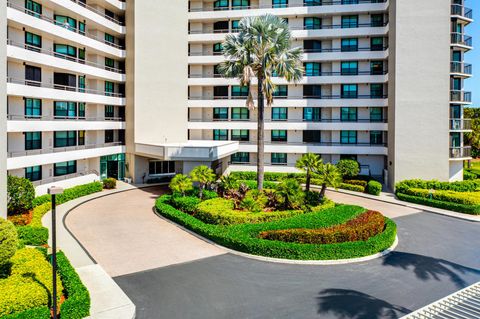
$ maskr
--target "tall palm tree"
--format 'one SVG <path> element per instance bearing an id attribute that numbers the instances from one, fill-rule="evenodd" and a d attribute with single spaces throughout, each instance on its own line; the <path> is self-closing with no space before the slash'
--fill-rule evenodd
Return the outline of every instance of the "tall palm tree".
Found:
<path id="1" fill-rule="evenodd" d="M 315 173 L 317 174 L 319 179 L 321 180 L 322 186 L 320 194 L 322 200 L 325 196 L 327 187 L 331 187 L 338 188 L 338 187 L 342 181 L 342 176 L 341 174 L 335 165 L 328 163 L 326 164 L 321 164 L 319 168 Z"/>
<path id="2" fill-rule="evenodd" d="M 199 183 L 199 196 L 201 200 L 203 197 L 203 192 L 206 186 L 211 183 L 215 181 L 216 177 L 214 171 L 210 168 L 206 166 L 202 165 L 203 166 L 198 166 L 193 169 L 190 173 L 191 179 L 194 181 Z"/>
<path id="3" fill-rule="evenodd" d="M 321 158 L 317 155 L 312 153 L 307 153 L 302 156 L 296 163 L 296 168 L 306 173 L 306 191 L 308 192 L 310 189 L 311 180 L 311 176 L 313 172 L 318 171 L 323 162 Z"/>
<path id="4" fill-rule="evenodd" d="M 291 48 L 291 35 L 286 20 L 272 15 L 267 15 L 243 18 L 239 24 L 239 33 L 234 35 L 227 35 L 223 47 L 223 52 L 227 60 L 219 65 L 219 72 L 229 78 L 239 78 L 241 85 L 250 87 L 246 105 L 250 110 L 254 109 L 253 88 L 253 79 L 258 78 L 258 126 L 257 143 L 258 147 L 257 168 L 257 178 L 259 191 L 263 188 L 264 168 L 264 118 L 265 98 L 269 107 L 272 105 L 276 87 L 271 78 L 275 76 L 291 81 L 297 82 L 302 78 L 304 70 L 300 59 L 303 52 L 301 48 Z"/>

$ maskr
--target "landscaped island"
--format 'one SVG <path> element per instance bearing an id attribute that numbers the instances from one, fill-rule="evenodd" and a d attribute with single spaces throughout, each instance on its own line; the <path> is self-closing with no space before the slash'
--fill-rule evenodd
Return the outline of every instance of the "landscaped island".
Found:
<path id="1" fill-rule="evenodd" d="M 172 195 L 164 195 L 156 200 L 156 211 L 161 215 L 223 246 L 250 254 L 278 258 L 304 260 L 334 260 L 368 256 L 384 251 L 393 245 L 396 237 L 396 224 L 378 212 L 368 211 L 361 207 L 336 204 L 323 196 L 324 192 L 304 191 L 297 180 L 290 178 L 282 179 L 277 182 L 265 182 L 263 190 L 256 190 L 256 181 L 243 181 L 238 179 L 240 174 L 222 177 L 219 182 L 215 182 L 215 176 L 209 168 L 201 166 L 193 170 L 190 177 L 177 174 L 170 184 Z M 198 188 L 193 187 L 193 181 L 198 182 Z"/>

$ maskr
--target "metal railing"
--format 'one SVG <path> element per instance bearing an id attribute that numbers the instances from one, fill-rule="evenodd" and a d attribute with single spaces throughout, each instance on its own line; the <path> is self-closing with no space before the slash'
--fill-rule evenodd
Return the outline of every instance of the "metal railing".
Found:
<path id="1" fill-rule="evenodd" d="M 7 77 L 7 83 L 19 84 L 24 85 L 30 86 L 47 88 L 74 92 L 90 94 L 103 95 L 103 96 L 123 98 L 125 94 L 119 93 L 107 92 L 99 90 L 69 86 L 58 84 L 47 83 L 36 81 L 29 80 L 25 79 L 16 79 L 11 77 Z"/>
<path id="2" fill-rule="evenodd" d="M 66 60 L 84 65 L 89 65 L 101 69 L 121 74 L 125 74 L 124 70 L 116 68 L 109 67 L 103 64 L 89 61 L 75 57 L 74 57 L 53 51 L 45 49 L 35 46 L 22 43 L 18 43 L 11 40 L 7 40 L 7 45 L 9 45 L 25 49 L 31 51 L 56 57 L 57 58 Z"/>
<path id="3" fill-rule="evenodd" d="M 451 9 L 451 14 L 454 15 L 464 17 L 471 20 L 472 18 L 473 20 L 473 13 L 472 9 L 471 9 L 459 4 L 452 4 Z"/>
<path id="4" fill-rule="evenodd" d="M 114 47 L 118 49 L 124 50 L 125 48 L 124 46 L 108 41 L 103 38 L 97 36 L 80 29 L 71 27 L 71 26 L 63 24 L 51 18 L 33 11 L 17 5 L 7 0 L 7 5 L 8 7 L 22 12 L 26 14 L 37 18 L 55 25 L 56 26 L 67 29 L 68 30 L 87 37 L 93 39 L 110 46 Z"/>
<path id="5" fill-rule="evenodd" d="M 452 44 L 456 44 L 468 47 L 472 47 L 472 45 L 473 41 L 471 36 L 466 35 L 462 33 L 451 33 L 451 42 Z"/>
<path id="6" fill-rule="evenodd" d="M 267 142 L 266 140 L 265 145 L 278 146 L 320 146 L 335 146 L 340 147 L 338 146 L 353 147 L 386 147 L 389 145 L 386 143 L 381 143 L 377 144 L 369 143 L 354 143 L 350 144 L 338 142 L 287 142 L 289 141 L 283 142 Z M 240 141 L 240 145 L 257 145 L 256 142 L 250 141 Z"/>
<path id="7" fill-rule="evenodd" d="M 281 122 L 286 124 L 291 123 L 297 124 L 300 123 L 312 124 L 321 123 L 381 123 L 388 123 L 387 119 L 379 119 L 381 120 L 373 119 L 358 119 L 349 121 L 340 119 L 326 119 L 310 120 L 294 119 L 278 120 L 266 119 L 264 123 L 276 123 Z M 197 123 L 201 123 L 203 122 L 207 123 L 216 122 L 224 122 L 257 123 L 256 119 L 189 119 L 189 122 Z"/>
<path id="8" fill-rule="evenodd" d="M 385 94 L 381 95 L 363 95 L 357 94 L 359 95 L 351 95 L 347 96 L 337 95 L 314 95 L 292 96 L 275 96 L 274 99 L 279 100 L 293 100 L 314 99 L 322 100 L 343 99 L 385 99 L 389 96 Z M 189 100 L 246 100 L 248 96 L 211 96 L 195 97 L 189 96 Z"/>
<path id="9" fill-rule="evenodd" d="M 94 149 L 99 148 L 103 148 L 116 146 L 125 145 L 121 142 L 113 142 L 111 143 L 96 144 L 84 145 L 80 145 L 68 147 L 56 147 L 44 148 L 36 150 L 17 151 L 13 152 L 8 152 L 8 158 L 13 158 L 26 156 L 39 155 L 56 153 L 63 152 Z"/>
<path id="10" fill-rule="evenodd" d="M 450 130 L 460 130 L 458 131 L 470 130 L 472 129 L 471 120 L 472 119 L 450 119 Z"/>
<path id="11" fill-rule="evenodd" d="M 24 115 L 22 114 L 18 115 L 12 114 L 7 115 L 7 120 L 16 121 L 74 121 L 76 120 L 85 121 L 104 122 L 102 121 L 113 122 L 121 122 L 126 120 L 120 117 L 96 117 L 74 116 L 67 116 L 37 115 L 39 116 L 33 115 Z"/>
<path id="12" fill-rule="evenodd" d="M 32 182 L 32 183 L 35 187 L 38 186 L 56 182 L 65 180 L 78 177 L 89 175 L 93 174 L 98 176 L 100 175 L 98 171 L 94 170 L 89 170 L 87 171 L 74 173 L 60 176 L 56 176 L 47 178 L 37 181 Z"/>
<path id="13" fill-rule="evenodd" d="M 109 16 L 103 12 L 91 6 L 80 0 L 70 0 L 73 2 L 95 13 L 110 21 L 122 26 L 126 25 L 121 21 L 117 19 L 114 17 Z"/>
<path id="14" fill-rule="evenodd" d="M 460 102 L 471 103 L 472 101 L 472 93 L 467 91 L 457 90 L 451 90 L 450 95 L 450 101 L 453 102 Z"/>
<path id="15" fill-rule="evenodd" d="M 453 159 L 468 158 L 472 156 L 472 148 L 469 146 L 465 146 L 463 147 L 451 147 L 450 150 L 450 158 Z"/>
<path id="16" fill-rule="evenodd" d="M 260 5 L 238 6 L 223 7 L 211 8 L 193 8 L 189 9 L 189 12 L 220 11 L 241 10 L 262 9 L 278 9 L 287 8 L 310 7 L 336 5 L 364 4 L 380 3 L 384 3 L 388 0 L 358 0 L 353 3 L 346 3 L 341 0 L 323 0 L 316 2 L 306 2 L 305 0 L 303 4 L 282 4 Z"/>
<path id="17" fill-rule="evenodd" d="M 334 72 L 321 72 L 313 74 L 307 74 L 305 71 L 303 75 L 306 77 L 331 76 L 348 76 L 371 75 L 387 75 L 388 71 L 384 70 L 379 72 L 377 71 L 373 71 L 369 70 L 368 71 L 364 71 Z M 220 78 L 224 77 L 220 74 L 207 75 L 197 74 L 189 74 L 188 77 L 191 78 L 200 78 L 204 79 L 215 78 Z M 274 75 L 273 78 L 277 78 Z"/>
<path id="18" fill-rule="evenodd" d="M 455 73 L 471 75 L 473 74 L 472 69 L 472 64 L 461 62 L 454 61 L 452 62 L 451 63 L 451 73 Z"/>

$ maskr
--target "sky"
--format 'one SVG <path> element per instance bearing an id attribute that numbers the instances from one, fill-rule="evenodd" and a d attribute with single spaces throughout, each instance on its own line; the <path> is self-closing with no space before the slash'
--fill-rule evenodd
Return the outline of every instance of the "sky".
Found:
<path id="1" fill-rule="evenodd" d="M 473 72 L 474 76 L 466 81 L 465 82 L 465 91 L 472 91 L 473 106 L 480 107 L 480 0 L 466 0 L 465 6 L 473 9 L 473 17 L 475 21 L 467 27 L 466 34 L 473 37 L 473 42 L 474 50 L 467 53 L 465 60 L 467 62 L 473 64 Z"/>

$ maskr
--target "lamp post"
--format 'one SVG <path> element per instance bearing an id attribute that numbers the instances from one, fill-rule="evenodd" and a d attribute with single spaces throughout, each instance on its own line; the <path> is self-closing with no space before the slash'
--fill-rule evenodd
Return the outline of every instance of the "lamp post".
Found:
<path id="1" fill-rule="evenodd" d="M 53 186 L 48 189 L 48 194 L 52 195 L 51 196 L 52 206 L 52 231 L 51 229 L 52 237 L 52 258 L 53 290 L 52 294 L 53 314 L 53 319 L 57 319 L 57 276 L 56 278 L 57 271 L 57 267 L 56 244 L 56 195 L 59 195 L 63 193 L 63 188 Z"/>

